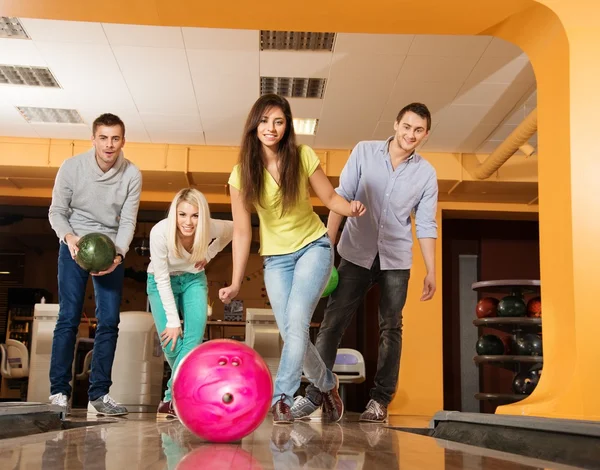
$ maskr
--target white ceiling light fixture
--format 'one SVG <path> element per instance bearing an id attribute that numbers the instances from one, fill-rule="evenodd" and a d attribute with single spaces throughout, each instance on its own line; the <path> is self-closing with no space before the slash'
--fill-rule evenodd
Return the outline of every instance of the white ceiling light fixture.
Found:
<path id="1" fill-rule="evenodd" d="M 48 108 L 26 107 L 17 107 L 18 110 L 27 122 L 32 123 L 51 123 L 74 124 L 83 124 L 84 122 L 77 110 L 71 109 Z"/>
<path id="2" fill-rule="evenodd" d="M 317 128 L 318 124 L 318 119 L 312 118 L 294 118 L 293 122 L 295 133 L 298 135 L 316 135 Z"/>
<path id="3" fill-rule="evenodd" d="M 31 39 L 28 35 L 17 17 L 0 17 L 0 38 L 17 39 Z"/>
<path id="4" fill-rule="evenodd" d="M 294 50 L 317 51 L 333 51 L 336 34 L 332 32 L 305 32 L 281 31 L 261 30 L 260 37 L 260 50 Z"/>
<path id="5" fill-rule="evenodd" d="M 280 77 L 261 77 L 261 95 L 272 93 L 291 98 L 315 98 L 322 99 L 324 95 L 326 83 L 326 78 L 302 78 Z"/>
<path id="6" fill-rule="evenodd" d="M 0 84 L 57 88 L 61 88 L 51 71 L 45 67 L 16 66 L 12 65 L 0 65 Z"/>

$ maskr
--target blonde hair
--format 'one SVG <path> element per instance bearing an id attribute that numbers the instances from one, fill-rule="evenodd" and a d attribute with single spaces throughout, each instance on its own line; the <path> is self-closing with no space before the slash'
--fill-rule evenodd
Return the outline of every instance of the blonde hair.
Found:
<path id="1" fill-rule="evenodd" d="M 179 203 L 186 202 L 198 209 L 198 221 L 194 236 L 193 244 L 190 261 L 194 263 L 204 260 L 207 256 L 208 245 L 210 241 L 210 212 L 208 204 L 204 195 L 198 190 L 191 188 L 186 188 L 179 191 L 173 200 L 170 207 L 168 215 L 168 232 L 167 237 L 168 251 L 173 254 L 176 258 L 183 258 L 183 253 L 185 249 L 179 240 L 177 226 L 177 216 Z"/>

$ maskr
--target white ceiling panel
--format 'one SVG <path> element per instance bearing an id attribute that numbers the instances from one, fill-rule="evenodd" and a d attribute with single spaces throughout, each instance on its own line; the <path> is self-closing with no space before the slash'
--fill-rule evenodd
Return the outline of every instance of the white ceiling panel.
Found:
<path id="1" fill-rule="evenodd" d="M 475 105 L 492 106 L 503 100 L 506 95 L 512 95 L 510 98 L 513 103 L 517 102 L 527 90 L 528 86 L 523 86 L 519 87 L 515 90 L 508 88 L 504 84 L 486 83 L 479 83 L 470 88 L 468 86 L 461 90 L 454 100 L 453 104 L 460 105 Z"/>
<path id="2" fill-rule="evenodd" d="M 343 148 L 354 145 L 357 141 L 371 138 L 372 134 L 376 127 L 392 87 L 404 60 L 404 56 L 385 55 L 381 54 L 374 55 L 352 54 L 335 54 L 325 95 L 319 128 L 315 140 L 315 145 L 323 147 Z M 352 76 L 352 80 L 347 79 Z"/>
<path id="3" fill-rule="evenodd" d="M 256 30 L 244 30 L 209 28 L 195 28 L 183 27 L 182 29 L 186 49 L 223 50 L 254 51 L 258 52 L 260 48 L 260 33 Z"/>
<path id="4" fill-rule="evenodd" d="M 27 123 L 23 124 L 10 120 L 4 121 L 0 116 L 0 136 L 9 137 L 21 137 L 38 138 L 40 137 L 35 130 Z"/>
<path id="5" fill-rule="evenodd" d="M 467 84 L 480 83 L 485 83 L 508 84 L 518 82 L 535 83 L 535 78 L 532 67 L 529 61 L 520 57 L 515 59 L 500 58 L 492 57 L 483 57 L 476 65 L 466 81 Z"/>
<path id="6" fill-rule="evenodd" d="M 0 100 L 16 106 L 46 107 L 51 108 L 72 108 L 76 107 L 76 102 L 70 94 L 64 89 L 36 87 L 31 87 L 12 85 L 0 85 Z"/>
<path id="7" fill-rule="evenodd" d="M 394 124 L 395 120 L 393 121 L 379 121 L 375 129 L 371 138 L 373 140 L 385 140 L 391 136 L 395 134 L 394 128 Z"/>
<path id="8" fill-rule="evenodd" d="M 511 43 L 500 38 L 494 37 L 483 54 L 483 57 L 499 57 L 511 59 L 524 55 L 526 56 L 522 50 L 517 46 Z"/>
<path id="9" fill-rule="evenodd" d="M 0 38 L 0 64 L 6 65 L 38 66 L 42 67 L 46 66 L 46 63 L 36 46 L 34 42 L 27 40 L 20 40 Z"/>
<path id="10" fill-rule="evenodd" d="M 107 44 L 108 42 L 105 34 L 100 23 L 65 21 L 22 18 L 21 21 L 25 29 L 33 41 L 56 42 L 68 42 L 80 44 Z"/>
<path id="11" fill-rule="evenodd" d="M 296 118 L 318 118 L 320 117 L 323 104 L 324 100 L 313 98 L 307 99 L 293 98 L 289 98 L 288 101 L 290 105 L 293 117 Z"/>
<path id="12" fill-rule="evenodd" d="M 185 50 L 169 48 L 157 48 L 122 46 L 114 46 L 113 50 L 132 97 L 138 110 L 145 113 L 192 114 L 197 111 L 194 92 Z"/>
<path id="13" fill-rule="evenodd" d="M 106 45 L 41 42 L 36 44 L 48 64 L 48 65 L 72 102 L 79 107 L 88 107 L 93 106 L 104 110 L 100 112 L 106 112 L 112 108 L 129 109 L 134 109 L 135 105 L 110 47 Z"/>
<path id="14" fill-rule="evenodd" d="M 258 66 L 258 52 L 238 51 L 232 50 L 218 51 L 198 50 L 187 50 L 190 69 L 201 119 L 206 135 L 207 142 L 219 141 L 223 140 L 210 134 L 216 130 L 221 135 L 225 132 L 231 135 L 229 142 L 238 141 L 239 132 L 227 127 L 221 131 L 218 130 L 219 123 L 232 119 L 236 126 L 243 125 L 246 115 L 259 95 L 260 88 Z"/>
<path id="15" fill-rule="evenodd" d="M 420 102 L 426 105 L 432 114 L 442 109 L 452 103 L 460 88 L 460 84 L 456 82 L 441 83 L 434 86 L 428 83 L 416 81 L 408 82 L 403 82 L 397 81 L 381 116 L 381 120 L 386 121 L 395 121 L 398 113 L 403 107 L 412 102 Z"/>
<path id="16" fill-rule="evenodd" d="M 132 46 L 147 47 L 170 48 L 184 48 L 183 37 L 181 28 L 176 27 L 116 24 L 104 23 L 102 26 L 111 45 L 116 46 Z"/>
<path id="17" fill-rule="evenodd" d="M 405 83 L 423 82 L 430 83 L 464 83 L 478 60 L 478 57 L 450 57 L 428 56 L 414 56 L 408 55 L 406 60 L 398 77 L 398 82 Z"/>
<path id="18" fill-rule="evenodd" d="M 152 133 L 154 129 L 161 129 L 165 131 L 192 132 L 202 132 L 202 126 L 199 114 L 182 115 L 170 114 L 152 114 L 140 113 L 144 125 L 148 132 Z"/>
<path id="19" fill-rule="evenodd" d="M 124 122 L 126 130 L 125 137 L 128 142 L 150 142 L 150 139 L 147 133 L 141 118 L 137 111 L 127 110 L 123 110 L 117 108 L 109 110 L 109 112 L 116 115 Z M 88 109 L 78 109 L 78 111 L 91 130 L 93 122 L 102 112 L 98 112 L 98 108 Z"/>
<path id="20" fill-rule="evenodd" d="M 149 132 L 152 143 L 163 144 L 167 143 L 176 144 L 201 145 L 205 144 L 204 134 L 201 132 L 190 132 L 184 131 L 180 132 L 176 131 L 168 131 L 160 129 L 154 129 Z"/>
<path id="21" fill-rule="evenodd" d="M 301 135 L 296 135 L 296 140 L 299 145 L 302 144 L 307 145 L 311 147 L 314 147 L 315 141 L 315 136 Z"/>
<path id="22" fill-rule="evenodd" d="M 297 77 L 320 78 L 327 78 L 329 74 L 333 54 L 329 52 L 296 51 L 260 51 L 260 75 L 272 77 Z"/>
<path id="23" fill-rule="evenodd" d="M 492 37 L 488 36 L 436 35 L 416 35 L 409 49 L 408 55 L 444 57 L 464 57 L 479 58 L 490 44 Z"/>
<path id="24" fill-rule="evenodd" d="M 338 33 L 336 39 L 334 49 L 334 53 L 351 53 L 374 54 L 406 55 L 415 36 L 411 35 L 375 34 L 362 34 Z"/>
<path id="25" fill-rule="evenodd" d="M 85 124 L 65 124 L 43 123 L 30 123 L 31 126 L 41 138 L 70 139 L 76 139 L 87 140 L 91 138 L 91 125 L 89 126 Z"/>

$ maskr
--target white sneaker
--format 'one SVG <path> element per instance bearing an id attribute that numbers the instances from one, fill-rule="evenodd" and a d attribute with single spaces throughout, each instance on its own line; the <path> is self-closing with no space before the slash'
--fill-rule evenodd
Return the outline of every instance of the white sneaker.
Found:
<path id="1" fill-rule="evenodd" d="M 50 396 L 49 399 L 51 405 L 58 406 L 64 408 L 65 412 L 65 414 L 69 414 L 70 413 L 69 406 L 69 401 L 68 397 L 64 394 L 63 393 L 59 393 Z"/>

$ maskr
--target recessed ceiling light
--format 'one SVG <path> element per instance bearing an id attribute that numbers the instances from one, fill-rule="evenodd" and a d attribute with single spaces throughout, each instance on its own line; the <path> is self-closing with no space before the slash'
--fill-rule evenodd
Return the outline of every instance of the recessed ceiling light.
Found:
<path id="1" fill-rule="evenodd" d="M 318 124 L 318 119 L 311 118 L 307 119 L 298 118 L 294 118 L 293 122 L 295 133 L 298 135 L 316 135 L 316 132 Z"/>
<path id="2" fill-rule="evenodd" d="M 34 123 L 56 123 L 79 124 L 84 123 L 84 121 L 76 110 L 72 109 L 43 108 L 31 107 L 17 107 L 17 108 L 27 122 Z"/>
<path id="3" fill-rule="evenodd" d="M 325 50 L 332 51 L 334 45 L 336 34 L 332 32 L 307 32 L 281 31 L 261 30 L 260 39 L 260 46 L 261 50 L 309 50 L 314 51 Z"/>
<path id="4" fill-rule="evenodd" d="M 18 18 L 14 17 L 0 17 L 0 38 L 19 39 L 30 39 Z"/>
<path id="5" fill-rule="evenodd" d="M 21 66 L 9 65 L 0 65 L 0 84 L 43 87 L 60 88 L 60 86 L 54 77 L 51 71 L 46 67 Z"/>
<path id="6" fill-rule="evenodd" d="M 302 78 L 280 77 L 261 77 L 261 95 L 272 93 L 291 98 L 323 98 L 325 89 L 326 82 L 326 78 Z"/>

